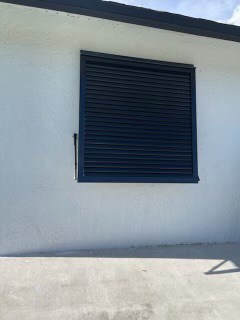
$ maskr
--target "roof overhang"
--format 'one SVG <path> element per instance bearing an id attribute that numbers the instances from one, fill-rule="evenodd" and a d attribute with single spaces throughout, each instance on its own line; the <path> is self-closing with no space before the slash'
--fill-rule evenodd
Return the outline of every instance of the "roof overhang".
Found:
<path id="1" fill-rule="evenodd" d="M 216 22 L 208 20 L 193 18 L 181 15 L 151 10 L 112 2 L 97 0 L 4 0 L 0 2 L 46 9 L 99 18 L 122 22 L 156 28 L 195 35 L 220 39 L 238 42 L 240 42 L 240 27 Z"/>

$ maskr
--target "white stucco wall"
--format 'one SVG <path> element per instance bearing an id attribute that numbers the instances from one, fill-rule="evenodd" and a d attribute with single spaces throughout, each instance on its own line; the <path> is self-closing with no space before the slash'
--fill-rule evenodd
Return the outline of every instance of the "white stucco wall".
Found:
<path id="1" fill-rule="evenodd" d="M 240 241 L 240 63 L 240 44 L 236 43 L 108 21 L 4 4 L 0 4 L 0 228 L 0 254 L 19 254 L 27 252 L 56 251 L 89 248 L 109 248 L 165 244 L 211 242 Z M 201 180 L 199 184 L 78 184 L 73 179 L 73 168 L 74 158 L 72 133 L 78 132 L 80 49 L 129 56 L 195 64 L 197 73 L 197 110 L 198 132 L 199 176 Z"/>

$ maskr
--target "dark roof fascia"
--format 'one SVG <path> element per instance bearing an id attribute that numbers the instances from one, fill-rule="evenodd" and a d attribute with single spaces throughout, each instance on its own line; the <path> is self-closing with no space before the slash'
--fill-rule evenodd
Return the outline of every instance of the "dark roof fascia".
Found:
<path id="1" fill-rule="evenodd" d="M 189 34 L 238 42 L 240 42 L 240 27 L 216 22 L 208 20 L 193 18 L 177 14 L 165 12 L 156 11 L 149 9 L 136 7 L 112 2 L 96 0 L 4 0 L 0 2 L 46 9 L 93 17 L 139 25 L 167 30 Z"/>

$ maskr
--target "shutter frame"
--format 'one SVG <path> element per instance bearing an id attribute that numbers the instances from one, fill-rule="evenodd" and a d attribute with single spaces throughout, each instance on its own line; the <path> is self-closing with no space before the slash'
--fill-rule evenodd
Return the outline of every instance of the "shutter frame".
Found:
<path id="1" fill-rule="evenodd" d="M 91 182 L 136 183 L 199 183 L 197 156 L 197 132 L 196 109 L 196 90 L 195 67 L 190 64 L 172 63 L 160 61 L 143 59 L 100 53 L 85 51 L 81 51 L 80 62 L 80 101 L 79 124 L 79 136 L 78 159 L 78 182 Z M 87 63 L 90 62 L 97 65 L 101 63 L 108 66 L 112 66 L 121 69 L 121 66 L 125 67 L 134 68 L 137 72 L 141 73 L 141 69 L 154 70 L 157 68 L 164 72 L 170 71 L 170 73 L 168 74 L 185 73 L 189 74 L 190 80 L 190 95 L 191 117 L 191 142 L 192 150 L 191 154 L 192 164 L 192 174 L 187 176 L 174 176 L 173 174 L 169 175 L 157 176 L 153 173 L 148 175 L 139 173 L 134 176 L 134 174 L 119 175 L 115 174 L 109 175 L 105 175 L 99 171 L 100 174 L 94 174 L 88 175 L 86 169 L 85 162 L 87 141 L 88 139 L 85 130 L 89 130 L 89 126 L 86 123 L 87 113 L 89 116 L 89 111 L 86 105 L 86 100 L 90 98 L 87 95 L 87 76 Z M 111 123 L 117 125 L 117 120 L 122 120 L 113 116 L 115 122 Z M 130 108 L 132 107 L 132 103 L 130 100 L 130 106 L 125 106 Z M 111 103 L 109 103 L 110 113 L 111 111 Z M 151 159 L 150 155 L 149 157 L 146 162 Z M 122 171 L 119 168 L 118 174 Z M 110 170 L 106 163 L 106 168 Z M 114 145 L 114 136 L 112 139 Z M 118 104 L 122 104 L 120 100 Z M 117 133 L 121 135 L 121 131 Z M 170 161 L 174 161 L 173 157 Z M 124 86 L 124 79 L 123 81 L 123 88 Z"/>

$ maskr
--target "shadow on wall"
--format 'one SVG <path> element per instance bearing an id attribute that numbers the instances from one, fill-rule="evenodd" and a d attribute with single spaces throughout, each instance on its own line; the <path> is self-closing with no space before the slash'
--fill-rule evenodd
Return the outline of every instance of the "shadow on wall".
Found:
<path id="1" fill-rule="evenodd" d="M 149 247 L 141 248 L 119 249 L 97 250 L 92 250 L 72 251 L 57 253 L 40 253 L 32 254 L 26 253 L 19 255 L 9 255 L 8 257 L 23 258 L 21 257 L 35 258 L 40 257 L 45 258 L 49 257 L 60 258 L 99 258 L 104 260 L 107 259 L 157 259 L 161 260 L 166 259 L 177 259 L 220 260 L 221 262 L 203 274 L 208 275 L 215 275 L 240 272 L 240 244 L 218 244 L 216 245 L 187 245 L 169 246 Z M 230 268 L 225 267 L 227 262 L 232 262 L 236 267 L 228 269 Z"/>

